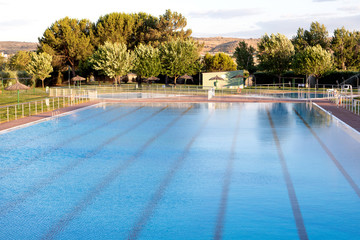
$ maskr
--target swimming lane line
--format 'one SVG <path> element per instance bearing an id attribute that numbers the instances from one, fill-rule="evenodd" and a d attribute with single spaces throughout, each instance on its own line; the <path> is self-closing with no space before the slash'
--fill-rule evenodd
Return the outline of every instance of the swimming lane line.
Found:
<path id="1" fill-rule="evenodd" d="M 289 199 L 291 204 L 292 210 L 296 225 L 298 234 L 300 240 L 308 240 L 308 237 L 304 222 L 301 211 L 296 194 L 294 187 L 287 165 L 281 146 L 280 141 L 277 134 L 274 123 L 270 114 L 269 110 L 267 110 L 267 114 L 270 124 L 272 131 L 273 136 L 276 146 L 280 162 L 288 193 Z"/>

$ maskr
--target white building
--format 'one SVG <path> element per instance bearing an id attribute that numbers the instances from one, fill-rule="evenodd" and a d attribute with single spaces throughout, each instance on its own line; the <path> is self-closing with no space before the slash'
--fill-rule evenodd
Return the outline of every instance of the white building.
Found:
<path id="1" fill-rule="evenodd" d="M 7 58 L 9 56 L 3 52 L 0 52 L 0 57 L 4 57 Z"/>

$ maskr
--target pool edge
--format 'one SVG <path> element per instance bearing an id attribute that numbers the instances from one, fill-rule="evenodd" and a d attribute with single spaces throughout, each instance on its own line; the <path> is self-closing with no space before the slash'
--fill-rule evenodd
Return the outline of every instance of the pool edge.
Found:
<path id="1" fill-rule="evenodd" d="M 78 108 L 73 110 L 67 111 L 63 111 L 65 112 L 52 116 L 44 117 L 38 120 L 32 121 L 25 123 L 21 124 L 11 127 L 1 130 L 0 131 L 0 135 L 17 130 L 23 128 L 27 127 L 43 122 L 51 120 L 55 118 L 61 117 L 72 114 L 72 113 L 85 110 L 92 107 L 102 104 L 104 103 L 102 102 L 98 102 L 96 103 Z"/>
<path id="2" fill-rule="evenodd" d="M 342 124 L 346 132 L 359 142 L 360 142 L 360 132 L 342 120 L 330 112 L 326 110 L 322 107 L 316 103 L 313 102 L 314 105 L 321 110 L 330 116 L 334 119 L 339 123 Z"/>

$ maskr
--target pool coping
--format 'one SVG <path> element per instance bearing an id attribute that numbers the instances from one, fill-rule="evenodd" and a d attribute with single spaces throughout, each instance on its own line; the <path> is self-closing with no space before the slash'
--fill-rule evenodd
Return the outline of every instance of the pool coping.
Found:
<path id="1" fill-rule="evenodd" d="M 326 114 L 330 116 L 334 119 L 344 127 L 344 131 L 348 133 L 350 135 L 360 143 L 360 132 L 336 116 L 331 113 L 333 112 L 328 111 L 322 107 L 317 104 L 318 103 L 313 103 L 314 105 L 322 111 L 326 113 Z"/>
<path id="2" fill-rule="evenodd" d="M 342 107 L 337 106 L 336 104 L 331 102 L 327 100 L 320 100 L 316 101 L 313 101 L 314 104 L 326 113 L 328 114 L 346 126 L 351 129 L 358 134 L 360 134 L 360 115 L 358 115 Z"/>

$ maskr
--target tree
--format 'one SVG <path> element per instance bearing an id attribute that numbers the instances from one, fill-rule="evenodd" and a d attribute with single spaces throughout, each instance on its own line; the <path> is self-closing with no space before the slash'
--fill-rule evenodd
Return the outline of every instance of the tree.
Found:
<path id="1" fill-rule="evenodd" d="M 216 53 L 213 57 L 211 54 L 207 53 L 204 58 L 204 65 L 205 71 L 211 72 L 226 71 L 232 71 L 236 70 L 236 65 L 230 56 L 224 53 Z"/>
<path id="2" fill-rule="evenodd" d="M 133 14 L 120 13 L 114 12 L 100 17 L 96 24 L 95 30 L 95 34 L 97 38 L 99 46 L 102 45 L 106 42 L 116 43 L 117 42 L 126 44 L 128 47 L 128 43 L 134 39 L 131 39 L 135 31 L 135 22 L 136 20 Z"/>
<path id="3" fill-rule="evenodd" d="M 182 14 L 175 12 L 170 11 L 172 10 L 167 10 L 164 14 L 160 16 L 155 28 L 150 30 L 151 35 L 154 40 L 152 41 L 152 45 L 157 46 L 164 42 L 172 41 L 177 39 L 184 40 L 188 40 L 192 32 L 191 29 L 184 30 L 187 24 L 186 18 Z"/>
<path id="4" fill-rule="evenodd" d="M 291 39 L 293 40 L 291 40 L 294 46 L 296 52 L 298 52 L 303 50 L 309 45 L 306 39 L 305 40 L 305 36 L 304 29 L 303 28 L 299 28 L 297 31 L 297 35 L 296 36 Z"/>
<path id="5" fill-rule="evenodd" d="M 286 71 L 290 69 L 292 58 L 294 54 L 294 47 L 290 40 L 283 35 L 278 33 L 277 35 L 271 34 L 271 36 L 265 35 L 261 38 L 258 44 L 258 57 L 260 61 L 259 67 L 264 70 L 277 75 L 279 79 L 279 83 L 281 83 L 281 75 Z"/>
<path id="6" fill-rule="evenodd" d="M 178 38 L 183 39 L 187 39 L 191 34 L 191 29 L 184 30 L 187 24 L 186 18 L 178 13 L 167 10 L 164 14 L 158 17 L 155 17 L 142 12 L 133 14 L 119 13 L 116 12 L 100 17 L 95 26 L 95 34 L 98 43 L 95 45 L 100 45 L 107 41 L 113 43 L 118 42 L 125 43 L 129 49 L 134 49 L 139 43 L 150 44 L 154 46 L 158 46 L 163 42 L 174 40 Z"/>
<path id="7" fill-rule="evenodd" d="M 305 30 L 301 28 L 298 29 L 297 34 L 292 40 L 293 43 L 295 48 L 296 52 L 303 50 L 308 46 L 314 46 L 319 45 L 324 49 L 329 50 L 330 46 L 329 35 L 327 30 L 326 27 L 318 22 L 312 22 L 309 30 Z"/>
<path id="8" fill-rule="evenodd" d="M 156 77 L 157 76 L 161 73 L 161 66 L 160 53 L 159 49 L 153 47 L 149 45 L 145 45 L 141 44 L 140 45 L 136 47 L 134 51 L 135 57 L 135 65 L 134 69 L 138 76 L 139 82 L 141 85 L 141 77 L 145 77 L 148 78 L 152 76 Z"/>
<path id="9" fill-rule="evenodd" d="M 26 71 L 33 76 L 34 80 L 39 79 L 42 81 L 42 88 L 44 88 L 44 80 L 52 75 L 49 74 L 53 71 L 53 69 L 51 64 L 52 60 L 52 56 L 46 53 L 40 53 L 38 54 L 34 52 L 30 52 L 30 61 L 26 68 Z"/>
<path id="10" fill-rule="evenodd" d="M 5 56 L 4 57 L 0 51 L 0 71 L 4 70 L 6 67 L 7 60 Z"/>
<path id="11" fill-rule="evenodd" d="M 315 46 L 310 46 L 306 47 L 303 51 L 299 52 L 295 55 L 293 65 L 293 69 L 296 73 L 309 75 L 313 75 L 316 79 L 318 86 L 318 79 L 325 73 L 329 71 L 333 68 L 333 63 L 332 54 L 326 50 L 319 45 Z"/>
<path id="12" fill-rule="evenodd" d="M 94 53 L 90 59 L 90 61 L 94 69 L 102 72 L 110 78 L 114 78 L 116 87 L 120 80 L 121 76 L 125 75 L 131 70 L 133 60 L 133 56 L 129 50 L 128 52 L 126 45 L 123 43 L 117 43 L 105 42 L 105 44 L 100 46 Z"/>
<path id="13" fill-rule="evenodd" d="M 30 60 L 30 52 L 24 51 L 18 51 L 17 53 L 10 58 L 10 66 L 11 70 L 14 70 L 21 71 L 25 70 L 27 65 L 29 64 Z"/>
<path id="14" fill-rule="evenodd" d="M 247 46 L 249 45 L 244 41 L 240 41 L 235 49 L 234 56 L 236 59 L 237 69 L 240 70 L 244 69 L 250 72 L 250 73 L 254 73 L 256 70 L 255 64 L 254 61 L 254 57 L 256 50 L 256 49 L 251 46 Z"/>
<path id="15" fill-rule="evenodd" d="M 200 60 L 199 47 L 192 39 L 186 40 L 177 39 L 169 42 L 165 42 L 159 47 L 163 74 L 174 78 L 174 83 L 176 87 L 177 78 L 185 74 L 193 75 L 198 71 L 200 64 Z"/>
<path id="16" fill-rule="evenodd" d="M 343 28 L 334 30 L 334 36 L 331 42 L 331 47 L 334 52 L 334 58 L 336 66 L 340 69 L 346 70 L 350 67 L 355 67 L 357 58 L 359 43 L 360 38 L 358 32 L 351 32 L 342 27 Z"/>
<path id="17" fill-rule="evenodd" d="M 59 65 L 63 65 L 67 64 L 71 66 L 73 74 L 75 76 L 75 71 L 80 61 L 86 60 L 92 53 L 94 48 L 93 44 L 94 40 L 93 32 L 94 24 L 89 21 L 85 19 L 79 20 L 66 17 L 59 20 L 54 23 L 46 30 L 41 38 L 39 38 L 40 48 L 39 46 L 40 51 L 45 52 L 53 56 L 54 61 L 59 62 Z"/>

